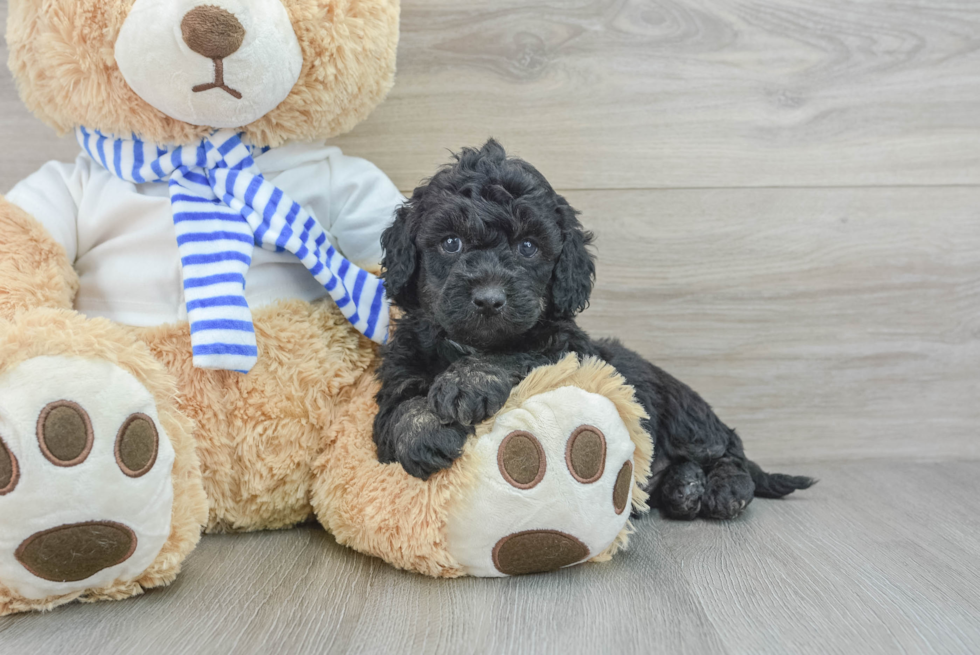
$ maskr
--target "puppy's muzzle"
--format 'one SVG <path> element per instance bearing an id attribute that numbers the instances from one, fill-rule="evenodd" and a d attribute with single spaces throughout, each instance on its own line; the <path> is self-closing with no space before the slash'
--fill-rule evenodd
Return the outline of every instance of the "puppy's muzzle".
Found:
<path id="1" fill-rule="evenodd" d="M 491 316 L 499 314 L 504 308 L 507 302 L 507 295 L 502 285 L 496 284 L 486 284 L 475 287 L 471 296 L 471 300 L 478 312 L 487 316 Z"/>

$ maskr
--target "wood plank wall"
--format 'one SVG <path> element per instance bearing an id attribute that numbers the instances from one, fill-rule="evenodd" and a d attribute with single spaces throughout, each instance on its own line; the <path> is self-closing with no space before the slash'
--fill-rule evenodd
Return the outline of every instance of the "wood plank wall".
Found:
<path id="1" fill-rule="evenodd" d="M 493 137 L 540 168 L 568 198 L 598 235 L 599 281 L 584 324 L 597 335 L 617 335 L 698 389 L 745 438 L 750 453 L 763 461 L 864 458 L 888 455 L 922 459 L 980 457 L 980 5 L 972 0 L 828 0 L 817 3 L 800 0 L 404 0 L 398 81 L 388 101 L 366 122 L 337 141 L 347 153 L 371 158 L 406 192 L 446 161 L 448 151 Z M 72 159 L 77 149 L 71 140 L 59 140 L 21 108 L 8 72 L 0 75 L 0 190 L 5 190 L 49 158 Z"/>

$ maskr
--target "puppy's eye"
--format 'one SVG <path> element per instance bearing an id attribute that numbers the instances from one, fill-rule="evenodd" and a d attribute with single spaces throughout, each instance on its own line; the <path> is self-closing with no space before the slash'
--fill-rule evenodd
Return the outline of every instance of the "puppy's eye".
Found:
<path id="1" fill-rule="evenodd" d="M 538 247 L 532 242 L 528 240 L 524 240 L 518 247 L 518 251 L 522 256 L 530 258 L 535 255 L 538 251 Z"/>
<path id="2" fill-rule="evenodd" d="M 460 238 L 456 237 L 449 237 L 442 242 L 442 246 L 445 252 L 453 254 L 460 252 L 462 248 L 462 242 Z"/>

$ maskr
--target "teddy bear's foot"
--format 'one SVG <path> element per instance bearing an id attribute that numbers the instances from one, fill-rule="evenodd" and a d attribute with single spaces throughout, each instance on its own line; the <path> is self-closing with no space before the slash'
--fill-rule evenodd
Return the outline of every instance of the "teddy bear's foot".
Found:
<path id="1" fill-rule="evenodd" d="M 627 532 L 634 485 L 634 442 L 614 403 L 604 396 L 568 386 L 533 396 L 516 408 L 498 415 L 490 431 L 469 445 L 476 465 L 477 488 L 452 511 L 447 528 L 448 550 L 468 574 L 478 576 L 506 576 L 548 571 L 594 559 L 604 559 Z"/>
<path id="2" fill-rule="evenodd" d="M 134 583 L 155 562 L 170 537 L 174 491 L 171 479 L 176 451 L 160 422 L 153 394 L 130 373 L 107 360 L 60 355 L 34 357 L 0 372 L 0 610 L 6 599 L 15 610 L 39 601 L 45 606 L 89 592 L 118 595 L 124 588 L 138 594 L 142 589 Z"/>

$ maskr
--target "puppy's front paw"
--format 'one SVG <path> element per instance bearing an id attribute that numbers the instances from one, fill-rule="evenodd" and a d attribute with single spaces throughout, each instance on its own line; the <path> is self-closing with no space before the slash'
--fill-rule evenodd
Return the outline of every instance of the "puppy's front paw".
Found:
<path id="1" fill-rule="evenodd" d="M 505 404 L 512 390 L 511 379 L 507 376 L 484 370 L 476 370 L 464 367 L 449 369 L 437 378 L 430 389 L 428 397 L 429 407 L 444 423 L 457 423 L 468 426 L 475 425 L 496 414 Z"/>
<path id="2" fill-rule="evenodd" d="M 460 455 L 466 440 L 466 433 L 453 426 L 441 426 L 423 434 L 416 435 L 399 443 L 397 450 L 398 461 L 410 475 L 425 480 L 438 471 L 449 468 Z"/>
<path id="3" fill-rule="evenodd" d="M 672 518 L 682 520 L 694 520 L 702 509 L 702 497 L 704 493 L 706 481 L 705 475 L 701 467 L 693 462 L 680 462 L 667 469 L 661 489 L 661 503 L 666 514 Z"/>
<path id="4" fill-rule="evenodd" d="M 440 470 L 449 468 L 460 455 L 467 438 L 467 430 L 459 425 L 444 425 L 428 408 L 423 402 L 407 410 L 396 425 L 397 439 L 394 444 L 394 457 L 410 475 L 425 480 Z"/>

